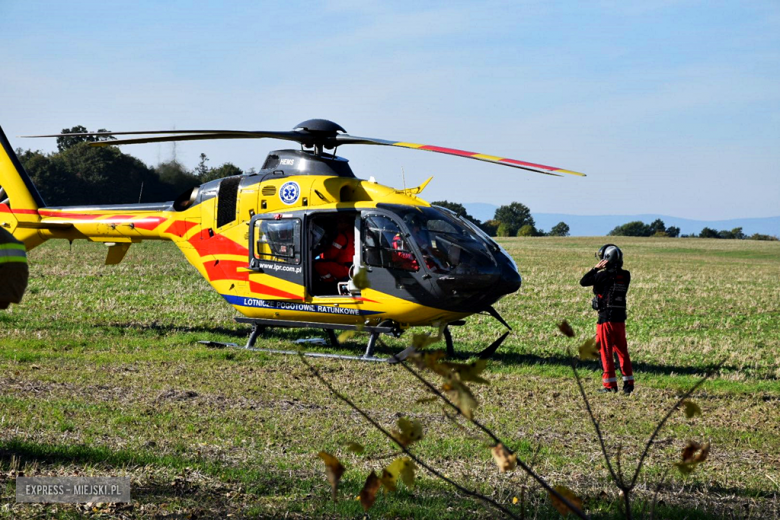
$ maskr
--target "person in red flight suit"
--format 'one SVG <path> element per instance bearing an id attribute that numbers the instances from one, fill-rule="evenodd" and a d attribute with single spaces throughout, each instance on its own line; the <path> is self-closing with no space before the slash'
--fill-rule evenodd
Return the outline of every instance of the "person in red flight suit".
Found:
<path id="1" fill-rule="evenodd" d="M 621 250 L 613 244 L 606 244 L 595 254 L 599 261 L 596 266 L 583 276 L 580 282 L 581 286 L 592 286 L 594 295 L 592 307 L 598 311 L 597 334 L 603 370 L 602 381 L 603 387 L 599 392 L 617 392 L 617 381 L 613 353 L 617 353 L 623 380 L 623 392 L 630 395 L 634 388 L 634 381 L 632 365 L 628 351 L 625 331 L 626 311 L 626 297 L 630 283 L 630 272 L 622 269 L 623 257 Z"/>
<path id="2" fill-rule="evenodd" d="M 393 250 L 391 258 L 394 266 L 398 268 L 412 271 L 416 271 L 420 268 L 414 255 L 405 244 L 404 240 L 400 234 L 396 234 L 393 239 L 392 244 Z"/>
<path id="3" fill-rule="evenodd" d="M 337 221 L 337 234 L 330 246 L 320 255 L 319 259 L 314 264 L 315 271 L 322 281 L 327 282 L 332 282 L 346 280 L 349 276 L 349 270 L 353 262 L 354 252 L 354 236 L 353 221 L 348 217 L 340 217 Z"/>

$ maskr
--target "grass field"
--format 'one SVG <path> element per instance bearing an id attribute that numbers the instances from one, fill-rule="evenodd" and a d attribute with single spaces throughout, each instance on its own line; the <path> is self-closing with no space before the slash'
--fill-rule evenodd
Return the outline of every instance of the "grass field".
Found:
<path id="1" fill-rule="evenodd" d="M 333 398 L 294 356 L 278 356 L 200 346 L 198 340 L 244 342 L 248 330 L 232 321 L 236 314 L 197 274 L 170 243 L 136 244 L 120 266 L 103 266 L 104 246 L 82 243 L 48 243 L 31 252 L 31 282 L 24 303 L 0 315 L 0 517 L 227 517 L 361 517 L 362 509 L 355 499 L 370 469 L 381 469 L 393 447 L 350 408 Z M 637 513 L 688 439 L 712 441 L 711 458 L 687 478 L 673 470 L 659 493 L 659 518 L 776 518 L 780 510 L 780 243 L 730 240 L 620 239 L 632 277 L 627 332 L 638 385 L 634 395 L 597 395 L 601 376 L 596 362 L 584 363 L 581 373 L 611 453 L 621 447 L 623 468 L 630 472 L 655 424 L 674 400 L 724 357 L 723 368 L 694 396 L 704 415 L 690 420 L 676 412 L 662 432 L 639 481 Z M 480 405 L 476 415 L 528 463 L 538 448 L 534 468 L 554 485 L 565 484 L 585 499 L 586 510 L 595 518 L 615 517 L 620 500 L 606 469 L 571 373 L 566 347 L 577 345 L 557 332 L 556 323 L 567 318 L 581 341 L 594 333 L 595 313 L 589 309 L 590 292 L 577 284 L 604 238 L 513 238 L 502 242 L 520 265 L 524 287 L 496 306 L 515 329 L 486 370 L 491 386 L 473 386 Z M 314 359 L 325 377 L 388 428 L 403 414 L 424 422 L 425 438 L 415 446 L 416 453 L 462 485 L 479 490 L 527 518 L 557 518 L 545 495 L 519 472 L 499 474 L 484 440 L 448 421 L 437 406 L 415 402 L 426 393 L 403 369 L 379 364 Z M 131 476 L 134 504 L 117 508 L 15 504 L 15 477 L 19 475 Z M 378 497 L 370 516 L 388 518 L 493 518 L 498 513 L 420 472 L 416 488 Z M 461 352 L 478 352 L 503 332 L 491 317 L 475 316 L 453 334 Z M 322 461 L 315 456 L 321 449 L 339 456 L 347 467 L 341 486 L 341 501 L 332 503 Z M 264 346 L 289 349 L 295 339 L 317 336 L 317 331 L 279 331 L 261 340 Z M 348 440 L 364 443 L 367 453 L 357 457 L 346 450 Z M 341 352 L 352 353 L 363 348 L 363 338 Z M 528 484 L 525 503 L 512 504 Z M 401 349 L 407 336 L 389 343 Z"/>

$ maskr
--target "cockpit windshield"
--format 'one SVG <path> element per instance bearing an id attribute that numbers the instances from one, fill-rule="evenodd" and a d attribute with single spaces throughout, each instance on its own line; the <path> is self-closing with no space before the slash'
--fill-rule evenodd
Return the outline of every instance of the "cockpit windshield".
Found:
<path id="1" fill-rule="evenodd" d="M 448 273 L 460 274 L 473 273 L 484 273 L 495 268 L 496 262 L 483 240 L 472 230 L 454 216 L 435 208 L 417 207 L 393 207 L 393 211 L 398 214 L 409 231 L 409 235 L 421 252 L 426 265 L 432 272 L 441 274 Z"/>

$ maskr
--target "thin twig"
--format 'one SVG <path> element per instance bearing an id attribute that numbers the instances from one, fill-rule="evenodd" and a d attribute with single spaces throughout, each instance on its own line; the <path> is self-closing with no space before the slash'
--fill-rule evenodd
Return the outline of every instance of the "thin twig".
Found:
<path id="1" fill-rule="evenodd" d="M 371 461 L 376 461 L 383 460 L 395 457 L 397 457 L 403 453 L 403 452 L 399 451 L 397 452 L 393 452 L 385 454 L 368 457 L 365 457 L 364 460 Z"/>
<path id="2" fill-rule="evenodd" d="M 624 483 L 624 479 L 623 472 L 621 465 L 622 445 L 619 444 L 617 449 L 616 458 L 616 462 L 617 472 L 619 480 L 618 487 L 623 491 L 624 505 L 626 513 L 625 514 L 627 519 L 631 520 L 632 516 L 631 508 L 630 503 L 630 497 L 629 497 L 631 490 L 626 487 Z"/>
<path id="3" fill-rule="evenodd" d="M 374 427 L 394 443 L 408 456 L 416 463 L 435 476 L 451 485 L 466 495 L 473 497 L 488 503 L 502 512 L 506 515 L 512 518 L 519 518 L 502 505 L 490 498 L 475 491 L 470 490 L 456 483 L 425 463 L 410 451 L 377 422 L 345 396 L 340 393 L 328 383 L 315 367 L 308 362 L 302 355 L 299 359 L 304 363 L 320 382 L 324 384 L 329 390 L 334 395 L 348 405 L 370 423 Z"/>
<path id="4" fill-rule="evenodd" d="M 650 448 L 654 440 L 667 420 L 671 417 L 672 413 L 679 407 L 681 403 L 691 395 L 708 379 L 723 366 L 728 358 L 723 358 L 718 364 L 681 397 L 677 401 L 670 409 L 664 417 L 656 427 L 654 432 L 648 440 L 630 484 L 630 488 L 634 487 Z"/>
<path id="5" fill-rule="evenodd" d="M 413 369 L 404 361 L 400 361 L 400 365 L 417 378 L 421 382 L 433 393 L 441 399 L 459 414 L 467 418 L 470 422 L 476 426 L 492 439 L 496 444 L 501 443 L 501 440 L 490 430 L 475 419 L 470 419 L 464 415 L 460 408 L 448 399 L 442 392 L 426 379 Z"/>
<path id="6" fill-rule="evenodd" d="M 434 393 L 448 405 L 484 432 L 497 444 L 507 445 L 490 430 L 476 420 L 465 415 L 459 407 L 452 402 L 438 389 L 413 369 L 404 361 L 399 360 L 399 364 L 413 375 L 427 387 L 430 391 Z M 538 475 L 518 457 L 516 460 L 518 465 L 529 475 L 536 480 L 539 485 L 563 503 L 575 514 L 579 517 L 584 519 L 589 518 L 581 510 L 572 504 L 564 497 L 549 485 L 542 477 Z"/>
<path id="7" fill-rule="evenodd" d="M 657 499 L 661 488 L 665 481 L 669 471 L 671 467 L 667 467 L 662 476 L 661 479 L 657 485 L 653 497 L 651 505 L 650 516 L 651 520 L 654 518 L 655 507 L 657 503 Z M 644 513 L 644 507 L 643 510 Z"/>
<path id="8" fill-rule="evenodd" d="M 603 437 L 599 424 L 594 415 L 591 408 L 578 372 L 576 366 L 576 360 L 572 355 L 572 361 L 571 366 L 582 398 L 584 402 L 585 406 L 595 430 L 599 441 L 606 464 L 612 478 L 620 489 L 621 482 L 618 478 L 612 466 L 608 453 L 607 453 Z M 571 357 L 571 351 L 567 347 L 567 352 Z"/>

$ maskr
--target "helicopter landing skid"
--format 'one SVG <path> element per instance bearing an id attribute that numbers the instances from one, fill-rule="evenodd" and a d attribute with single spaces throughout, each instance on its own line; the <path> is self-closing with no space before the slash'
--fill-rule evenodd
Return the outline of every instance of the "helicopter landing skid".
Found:
<path id="1" fill-rule="evenodd" d="M 280 320 L 274 320 L 250 318 L 234 318 L 238 323 L 248 323 L 253 326 L 247 342 L 243 347 L 235 343 L 225 343 L 209 341 L 200 341 L 199 343 L 213 347 L 227 347 L 240 348 L 251 351 L 292 355 L 303 355 L 311 357 L 353 360 L 397 363 L 404 360 L 414 351 L 413 346 L 391 357 L 387 358 L 374 357 L 374 350 L 381 334 L 398 334 L 398 329 L 393 326 L 363 326 L 339 324 L 331 324 L 311 322 L 295 322 Z M 370 334 L 365 353 L 361 356 L 306 352 L 260 348 L 255 347 L 256 340 L 268 327 L 281 328 L 313 328 L 325 330 L 330 344 L 334 349 L 340 346 L 335 330 L 347 330 L 367 332 Z"/>

